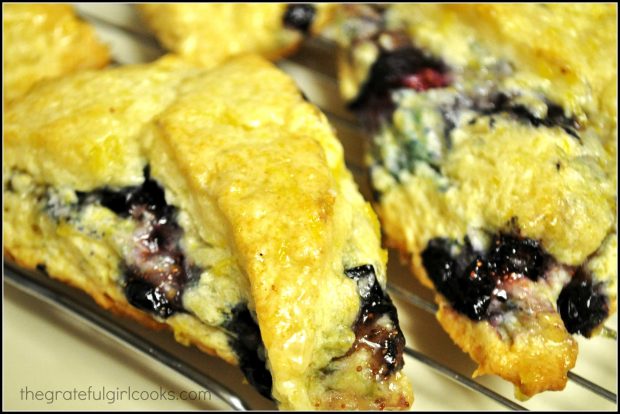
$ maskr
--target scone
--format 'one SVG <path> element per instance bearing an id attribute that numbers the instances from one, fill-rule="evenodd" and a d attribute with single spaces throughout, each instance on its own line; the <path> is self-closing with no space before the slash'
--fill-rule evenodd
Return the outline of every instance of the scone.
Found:
<path id="1" fill-rule="evenodd" d="M 27 92 L 38 81 L 63 75 L 77 70 L 100 68 L 109 63 L 109 52 L 107 47 L 97 39 L 94 29 L 77 18 L 71 6 L 56 4 L 3 4 L 3 100 L 8 102 Z"/>
<path id="2" fill-rule="evenodd" d="M 49 275 L 85 290 L 101 305 L 150 325 L 171 328 L 180 343 L 191 344 L 240 366 L 250 383 L 285 409 L 404 409 L 412 403 L 411 387 L 402 372 L 404 340 L 394 306 L 386 292 L 386 252 L 381 249 L 379 225 L 369 205 L 363 199 L 344 164 L 341 147 L 321 112 L 302 98 L 292 79 L 260 57 L 246 56 L 211 70 L 199 69 L 170 56 L 151 64 L 79 73 L 39 85 L 13 104 L 5 114 L 3 181 L 5 254 L 23 267 L 44 269 Z"/>
<path id="3" fill-rule="evenodd" d="M 388 7 L 346 6 L 331 34 L 344 45 L 340 68 L 342 92 L 372 135 L 368 159 L 376 207 L 389 243 L 410 258 L 412 272 L 426 285 L 437 290 L 438 320 L 455 342 L 480 365 L 473 375 L 496 374 L 516 384 L 517 394 L 526 397 L 542 391 L 563 389 L 578 352 L 573 334 L 595 335 L 616 307 L 617 259 L 616 196 L 617 100 L 616 7 L 612 5 L 399 5 Z"/>
<path id="4" fill-rule="evenodd" d="M 270 59 L 276 59 L 293 51 L 302 39 L 304 35 L 319 30 L 329 19 L 333 6 L 324 4 L 313 5 L 309 4 L 266 3 L 252 4 L 224 4 L 210 3 L 164 4 L 154 3 L 137 5 L 145 21 L 165 47 L 174 52 L 208 67 L 216 65 L 235 55 L 246 53 L 256 53 Z"/>

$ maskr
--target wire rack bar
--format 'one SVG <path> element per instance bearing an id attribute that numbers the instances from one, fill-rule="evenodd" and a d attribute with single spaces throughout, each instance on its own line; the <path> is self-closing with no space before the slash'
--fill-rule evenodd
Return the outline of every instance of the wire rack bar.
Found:
<path id="1" fill-rule="evenodd" d="M 3 268 L 4 272 L 4 280 L 10 283 L 14 287 L 72 315 L 116 341 L 135 349 L 159 361 L 170 368 L 193 381 L 218 397 L 234 410 L 241 411 L 246 411 L 250 409 L 246 402 L 225 386 L 213 378 L 200 372 L 183 362 L 173 355 L 149 342 L 125 328 L 110 321 L 66 295 L 55 291 L 49 287 L 21 273 L 17 268 L 5 263 Z"/>
<path id="2" fill-rule="evenodd" d="M 519 411 L 528 411 L 526 408 L 506 398 L 492 390 L 469 378 L 436 361 L 422 353 L 406 346 L 405 350 L 405 354 L 425 364 L 444 376 L 472 390 L 480 393 L 492 399 L 502 405 L 512 410 Z"/>
<path id="3" fill-rule="evenodd" d="M 390 283 L 387 284 L 388 292 L 393 294 L 398 297 L 404 300 L 429 313 L 433 313 L 437 312 L 438 308 L 436 304 L 429 302 L 422 298 L 407 290 Z"/>
<path id="4" fill-rule="evenodd" d="M 579 375 L 569 371 L 568 374 L 568 378 L 577 384 L 589 390 L 603 398 L 604 398 L 613 403 L 617 403 L 617 395 L 614 393 L 580 376 Z"/>

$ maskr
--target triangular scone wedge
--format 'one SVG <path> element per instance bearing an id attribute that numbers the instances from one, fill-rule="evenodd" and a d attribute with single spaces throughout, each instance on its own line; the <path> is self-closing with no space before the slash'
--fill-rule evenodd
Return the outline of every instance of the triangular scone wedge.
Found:
<path id="1" fill-rule="evenodd" d="M 79 70 L 100 68 L 108 64 L 110 58 L 108 48 L 97 37 L 94 29 L 76 16 L 72 6 L 57 4 L 2 4 L 3 34 L 3 98 L 7 103 L 27 92 L 36 82 L 56 77 Z"/>
<path id="2" fill-rule="evenodd" d="M 193 68 L 173 58 L 165 58 L 153 64 L 82 73 L 41 85 L 9 109 L 5 116 L 4 211 L 5 252 L 22 266 L 43 268 L 52 276 L 86 290 L 101 304 L 144 321 L 170 327 L 181 343 L 192 343 L 241 367 L 249 381 L 265 395 L 273 397 L 283 409 L 408 408 L 413 400 L 410 386 L 402 371 L 404 342 L 395 310 L 386 292 L 386 253 L 381 249 L 378 223 L 368 204 L 364 202 L 343 162 L 342 149 L 321 112 L 302 98 L 292 79 L 261 58 L 248 55 L 210 71 Z"/>
<path id="3" fill-rule="evenodd" d="M 596 335 L 616 308 L 617 284 L 617 204 L 616 175 L 617 131 L 617 43 L 617 9 L 614 5 L 466 4 L 399 4 L 390 6 L 350 5 L 343 7 L 334 32 L 343 45 L 340 73 L 342 93 L 372 132 L 369 167 L 376 205 L 388 245 L 398 248 L 410 261 L 413 274 L 437 292 L 438 320 L 453 340 L 480 365 L 473 375 L 497 374 L 515 384 L 517 396 L 528 397 L 545 390 L 562 390 L 579 352 L 573 334 Z"/>

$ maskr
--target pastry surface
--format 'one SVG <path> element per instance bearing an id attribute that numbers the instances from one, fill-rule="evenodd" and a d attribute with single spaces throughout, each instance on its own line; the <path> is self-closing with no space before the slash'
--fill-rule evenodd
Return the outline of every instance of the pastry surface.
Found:
<path id="1" fill-rule="evenodd" d="M 273 4 L 143 4 L 137 6 L 145 21 L 165 47 L 174 52 L 208 67 L 212 67 L 232 56 L 247 53 L 256 53 L 271 59 L 276 59 L 293 51 L 305 34 L 319 30 L 330 17 L 332 6 L 325 5 L 271 3 Z"/>
<path id="2" fill-rule="evenodd" d="M 3 4 L 3 74 L 4 100 L 8 102 L 27 92 L 36 82 L 70 73 L 77 70 L 100 68 L 109 63 L 109 52 L 107 47 L 97 39 L 94 29 L 86 23 L 79 20 L 74 13 L 72 6 L 56 4 Z"/>
<path id="3" fill-rule="evenodd" d="M 152 64 L 78 73 L 36 86 L 31 93 L 15 102 L 5 114 L 4 221 L 5 253 L 24 267 L 45 269 L 50 275 L 87 291 L 103 306 L 131 316 L 147 324 L 171 328 L 179 342 L 191 343 L 232 363 L 238 363 L 251 384 L 285 409 L 342 408 L 408 408 L 412 402 L 411 387 L 401 371 L 404 342 L 395 310 L 385 291 L 385 252 L 381 249 L 378 223 L 370 207 L 363 200 L 343 162 L 342 150 L 320 110 L 303 100 L 293 81 L 260 57 L 248 56 L 209 71 L 168 56 Z"/>
<path id="4" fill-rule="evenodd" d="M 376 197 L 375 204 L 390 246 L 398 247 L 410 260 L 412 271 L 424 284 L 437 290 L 438 319 L 454 341 L 480 365 L 475 375 L 495 373 L 514 383 L 520 395 L 530 396 L 542 391 L 563 389 L 577 355 L 577 345 L 571 334 L 595 335 L 608 315 L 615 311 L 617 282 L 616 180 L 617 114 L 615 89 L 608 86 L 617 84 L 616 8 L 608 5 L 402 5 L 387 7 L 348 7 L 340 18 L 335 35 L 344 46 L 341 64 L 341 90 L 373 134 L 369 155 L 370 174 Z"/>

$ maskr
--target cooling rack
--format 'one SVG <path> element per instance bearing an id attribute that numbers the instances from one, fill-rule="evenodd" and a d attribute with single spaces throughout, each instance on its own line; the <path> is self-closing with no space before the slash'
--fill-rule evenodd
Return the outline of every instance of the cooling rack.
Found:
<path id="1" fill-rule="evenodd" d="M 475 366 L 467 356 L 456 348 L 434 319 L 435 306 L 430 292 L 422 287 L 411 277 L 394 252 L 390 252 L 388 288 L 398 308 L 402 326 L 407 340 L 405 371 L 412 381 L 416 398 L 413 410 L 617 410 L 617 345 L 616 340 L 617 320 L 615 316 L 608 321 L 605 335 L 591 340 L 579 339 L 580 351 L 576 368 L 569 375 L 569 383 L 563 392 L 544 393 L 524 402 L 514 399 L 511 385 L 495 377 L 470 378 Z M 169 334 L 148 332 L 129 321 L 119 321 L 97 307 L 84 294 L 35 272 L 27 271 L 8 262 L 4 264 L 4 281 L 11 286 L 5 289 L 9 299 L 27 293 L 27 300 L 22 295 L 20 301 L 39 300 L 45 303 L 43 309 L 58 309 L 88 327 L 89 332 L 105 336 L 137 353 L 143 354 L 213 394 L 215 398 L 206 405 L 194 405 L 201 409 L 225 408 L 237 410 L 260 409 L 275 409 L 274 405 L 258 396 L 243 380 L 237 368 L 172 342 Z M 304 43 L 299 53 L 277 64 L 294 78 L 310 101 L 316 104 L 328 117 L 344 146 L 347 165 L 354 175 L 364 196 L 370 196 L 364 165 L 363 133 L 352 114 L 348 112 L 339 97 L 335 73 L 334 45 L 323 39 L 314 39 Z M 94 25 L 102 38 L 111 46 L 116 65 L 152 61 L 164 53 L 156 41 L 143 27 L 131 6 L 116 4 L 76 4 L 80 15 Z"/>

